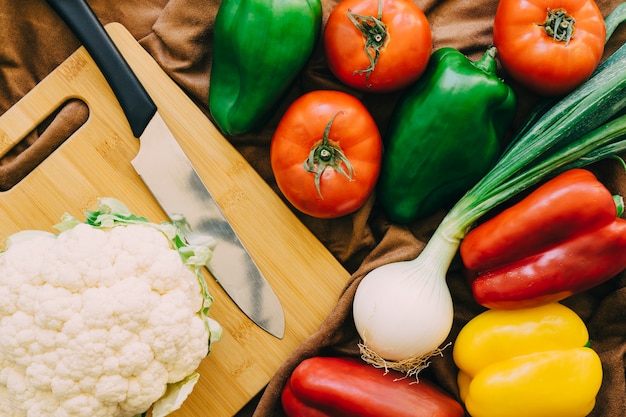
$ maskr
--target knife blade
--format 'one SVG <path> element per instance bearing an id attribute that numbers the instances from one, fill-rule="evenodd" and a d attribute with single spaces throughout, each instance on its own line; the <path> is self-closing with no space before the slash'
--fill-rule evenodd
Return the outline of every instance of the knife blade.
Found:
<path id="1" fill-rule="evenodd" d="M 284 336 L 285 324 L 284 313 L 280 301 L 227 220 L 159 113 L 156 105 L 117 48 L 91 8 L 85 0 L 45 0 L 72 30 L 83 44 L 100 69 L 116 96 L 127 118 L 134 136 L 140 139 L 139 152 L 131 163 L 167 215 L 172 221 L 187 226 L 187 234 L 190 241 L 209 235 L 217 241 L 213 256 L 207 268 L 211 274 L 245 315 L 261 328 L 279 339 Z"/>

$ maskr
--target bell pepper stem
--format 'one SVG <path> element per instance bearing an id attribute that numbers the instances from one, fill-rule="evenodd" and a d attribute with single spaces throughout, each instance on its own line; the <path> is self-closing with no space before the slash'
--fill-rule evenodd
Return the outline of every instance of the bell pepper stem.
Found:
<path id="1" fill-rule="evenodd" d="M 623 213 L 624 209 L 624 201 L 622 196 L 620 195 L 613 195 L 613 199 L 616 207 L 616 217 L 620 217 Z"/>
<path id="2" fill-rule="evenodd" d="M 487 73 L 494 74 L 496 73 L 497 65 L 496 61 L 497 49 L 493 47 L 488 48 L 481 58 L 477 61 L 473 62 L 473 65 L 477 68 Z"/>

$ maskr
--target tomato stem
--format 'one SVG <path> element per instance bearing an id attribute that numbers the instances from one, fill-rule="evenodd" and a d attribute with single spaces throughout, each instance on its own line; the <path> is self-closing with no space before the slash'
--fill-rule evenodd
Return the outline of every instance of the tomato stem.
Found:
<path id="1" fill-rule="evenodd" d="M 353 181 L 354 170 L 353 166 L 340 148 L 339 143 L 330 139 L 330 131 L 332 124 L 339 113 L 344 113 L 338 110 L 331 118 L 325 128 L 322 139 L 316 143 L 312 147 L 308 157 L 304 162 L 304 169 L 308 172 L 315 173 L 315 185 L 319 196 L 323 199 L 320 185 L 322 173 L 329 167 L 334 169 L 346 177 L 349 181 Z"/>
<path id="2" fill-rule="evenodd" d="M 575 26 L 575 19 L 562 8 L 559 8 L 554 10 L 548 9 L 545 22 L 539 26 L 543 27 L 547 35 L 557 41 L 564 42 L 566 46 L 573 37 Z"/>
<path id="3" fill-rule="evenodd" d="M 378 17 L 355 14 L 348 10 L 348 17 L 359 30 L 365 39 L 364 51 L 368 58 L 370 64 L 366 69 L 360 70 L 355 70 L 353 74 L 365 74 L 367 83 L 371 74 L 374 70 L 379 58 L 381 49 L 384 47 L 388 40 L 388 35 L 387 26 L 382 21 L 382 13 L 383 5 L 382 0 L 378 0 Z"/>

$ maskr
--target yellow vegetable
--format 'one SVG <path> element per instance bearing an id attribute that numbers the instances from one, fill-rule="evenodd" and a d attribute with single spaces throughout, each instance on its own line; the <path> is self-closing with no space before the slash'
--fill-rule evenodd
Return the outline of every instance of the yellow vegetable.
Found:
<path id="1" fill-rule="evenodd" d="M 515 310 L 489 310 L 479 315 L 466 324 L 456 340 L 453 351 L 454 360 L 459 368 L 458 381 L 461 398 L 465 403 L 468 413 L 473 417 L 583 417 L 589 414 L 595 405 L 595 399 L 602 382 L 602 366 L 598 355 L 586 345 L 588 341 L 588 332 L 584 323 L 576 313 L 561 304 L 554 303 L 535 308 Z"/>

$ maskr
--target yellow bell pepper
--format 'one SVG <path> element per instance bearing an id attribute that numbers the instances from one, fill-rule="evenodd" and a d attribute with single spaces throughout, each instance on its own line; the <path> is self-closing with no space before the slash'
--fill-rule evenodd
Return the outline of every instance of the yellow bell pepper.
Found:
<path id="1" fill-rule="evenodd" d="M 581 318 L 572 310 L 558 303 L 552 303 L 540 307 L 515 310 L 487 310 L 469 321 L 460 331 L 453 349 L 453 358 L 459 368 L 458 381 L 460 395 L 469 414 L 473 417 L 582 417 L 589 415 L 595 405 L 595 399 L 602 382 L 602 367 L 599 356 L 587 345 L 589 337 L 587 329 Z"/>

